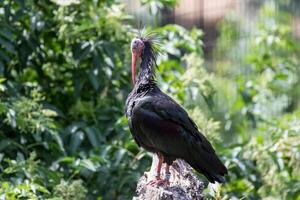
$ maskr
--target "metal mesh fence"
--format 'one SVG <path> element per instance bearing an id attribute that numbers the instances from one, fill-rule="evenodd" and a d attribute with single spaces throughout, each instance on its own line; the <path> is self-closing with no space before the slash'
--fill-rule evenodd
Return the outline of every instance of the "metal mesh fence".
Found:
<path id="1" fill-rule="evenodd" d="M 197 27 L 202 29 L 205 33 L 204 38 L 204 50 L 206 56 L 210 57 L 213 50 L 216 45 L 216 41 L 219 35 L 218 28 L 221 22 L 228 16 L 233 15 L 240 20 L 240 24 L 235 27 L 237 32 L 236 36 L 237 41 L 240 37 L 243 41 L 244 45 L 247 45 L 247 41 L 252 37 L 255 37 L 256 33 L 256 26 L 258 21 L 262 21 L 265 19 L 259 17 L 259 9 L 267 2 L 272 2 L 273 5 L 278 12 L 282 11 L 289 12 L 291 17 L 290 20 L 294 35 L 298 38 L 300 38 L 300 1 L 296 0 L 242 0 L 195 0 L 179 0 L 177 6 L 171 9 L 170 8 L 166 9 L 156 15 L 157 20 L 152 18 L 146 8 L 142 6 L 137 0 L 125 0 L 129 12 L 139 16 L 137 17 L 145 24 L 154 24 L 152 23 L 167 24 L 172 23 L 181 25 L 187 28 Z M 229 46 L 232 38 L 228 38 L 228 44 Z"/>

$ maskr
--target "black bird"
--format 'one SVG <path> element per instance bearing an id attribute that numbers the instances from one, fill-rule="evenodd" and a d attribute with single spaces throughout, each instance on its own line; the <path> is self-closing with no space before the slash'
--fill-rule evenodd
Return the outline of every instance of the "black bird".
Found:
<path id="1" fill-rule="evenodd" d="M 147 150 L 158 155 L 159 159 L 155 177 L 151 184 L 169 184 L 169 180 L 170 176 L 169 167 L 175 159 L 179 158 L 184 160 L 192 166 L 197 171 L 205 176 L 212 183 L 216 182 L 225 183 L 224 177 L 227 173 L 227 170 L 216 154 L 211 144 L 200 132 L 195 124 L 186 111 L 170 97 L 159 89 L 155 81 L 155 73 L 157 52 L 152 38 L 139 36 L 133 39 L 131 44 L 132 60 L 132 80 L 134 86 L 126 101 L 126 113 L 130 130 L 137 144 Z M 160 178 L 161 165 L 166 162 L 166 176 L 164 180 Z M 141 61 L 139 73 L 136 81 L 135 75 L 136 73 L 136 63 L 139 58 Z"/>

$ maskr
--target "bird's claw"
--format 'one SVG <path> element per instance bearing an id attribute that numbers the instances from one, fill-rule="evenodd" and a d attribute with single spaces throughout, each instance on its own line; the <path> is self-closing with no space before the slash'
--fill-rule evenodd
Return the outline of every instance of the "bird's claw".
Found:
<path id="1" fill-rule="evenodd" d="M 153 186 L 151 187 L 156 186 L 161 186 L 168 187 L 170 184 L 169 180 L 163 179 L 155 179 L 150 181 L 146 184 L 149 186 Z"/>

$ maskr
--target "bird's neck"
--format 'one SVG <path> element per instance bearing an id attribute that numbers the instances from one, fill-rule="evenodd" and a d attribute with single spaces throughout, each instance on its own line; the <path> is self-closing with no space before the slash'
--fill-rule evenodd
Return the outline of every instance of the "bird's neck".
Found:
<path id="1" fill-rule="evenodd" d="M 155 84 L 155 79 L 154 81 L 155 73 L 152 61 L 150 59 L 146 58 L 142 58 L 142 60 L 140 70 L 137 81 L 137 84 Z"/>

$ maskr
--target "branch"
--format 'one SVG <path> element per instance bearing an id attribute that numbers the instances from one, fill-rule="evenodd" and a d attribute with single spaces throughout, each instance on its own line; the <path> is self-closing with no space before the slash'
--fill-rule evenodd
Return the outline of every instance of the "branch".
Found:
<path id="1" fill-rule="evenodd" d="M 170 168 L 171 175 L 170 182 L 170 187 L 156 186 L 150 186 L 146 184 L 150 181 L 154 179 L 153 173 L 158 162 L 158 157 L 154 154 L 152 164 L 150 172 L 145 172 L 143 176 L 139 180 L 137 185 L 136 194 L 133 200 L 202 200 L 203 198 L 202 192 L 204 188 L 204 183 L 199 181 L 199 180 L 193 172 L 191 167 L 184 161 L 179 159 L 175 161 Z M 162 168 L 162 172 L 161 177 L 164 177 L 164 168 Z"/>

